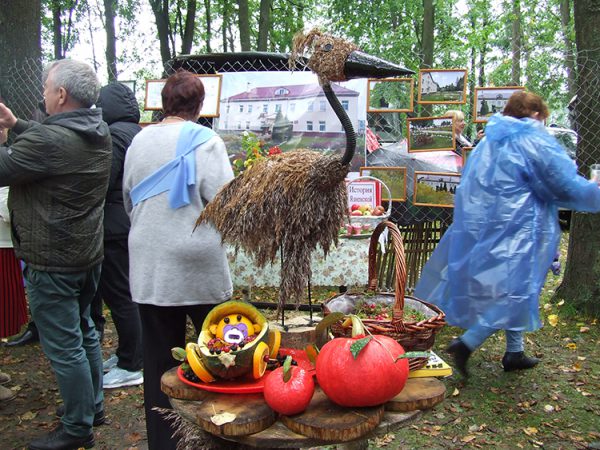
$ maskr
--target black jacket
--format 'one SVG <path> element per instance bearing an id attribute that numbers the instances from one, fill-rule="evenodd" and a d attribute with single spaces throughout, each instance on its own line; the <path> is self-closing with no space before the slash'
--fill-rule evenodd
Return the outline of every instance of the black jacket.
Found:
<path id="1" fill-rule="evenodd" d="M 12 236 L 16 255 L 34 269 L 44 271 L 73 272 L 86 270 L 100 263 L 103 258 L 102 224 L 104 200 L 109 178 L 111 155 L 111 141 L 107 124 L 103 122 L 100 110 L 83 108 L 47 117 L 42 123 L 18 120 L 13 130 L 17 136 L 11 146 L 0 148 L 0 186 L 10 186 L 8 205 L 11 215 Z"/>
<path id="2" fill-rule="evenodd" d="M 104 214 L 104 240 L 112 240 L 127 239 L 130 226 L 130 222 L 123 205 L 122 181 L 124 163 L 126 152 L 133 138 L 141 129 L 139 125 L 140 115 L 138 103 L 132 91 L 121 83 L 112 83 L 102 88 L 99 95 L 97 106 L 101 108 L 104 121 L 108 123 L 112 139 L 112 160 L 110 180 L 107 193 Z"/>

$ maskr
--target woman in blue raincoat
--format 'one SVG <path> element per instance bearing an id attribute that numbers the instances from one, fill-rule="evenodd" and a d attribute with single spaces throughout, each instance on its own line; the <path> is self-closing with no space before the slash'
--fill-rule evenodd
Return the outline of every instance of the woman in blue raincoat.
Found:
<path id="1" fill-rule="evenodd" d="M 539 96 L 526 92 L 517 92 L 511 96 L 503 112 L 491 117 L 486 127 L 486 136 L 471 154 L 455 196 L 454 220 L 424 268 L 415 292 L 417 296 L 437 305 L 446 313 L 448 323 L 468 330 L 447 348 L 459 370 L 466 378 L 468 358 L 486 339 L 498 330 L 506 330 L 506 351 L 502 363 L 505 371 L 533 368 L 540 360 L 524 355 L 524 332 L 541 328 L 538 310 L 539 295 L 559 244 L 560 234 L 557 211 L 559 206 L 579 211 L 600 212 L 600 190 L 597 185 L 576 174 L 575 165 L 554 137 L 546 132 L 543 122 L 549 114 L 547 106 Z"/>

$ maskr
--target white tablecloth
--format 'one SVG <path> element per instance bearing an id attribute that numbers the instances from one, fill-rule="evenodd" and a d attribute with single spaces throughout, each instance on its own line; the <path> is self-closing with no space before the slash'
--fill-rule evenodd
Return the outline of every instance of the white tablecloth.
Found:
<path id="1" fill-rule="evenodd" d="M 333 247 L 325 259 L 322 250 L 317 250 L 313 253 L 311 266 L 312 272 L 311 285 L 315 286 L 366 285 L 368 281 L 368 257 L 369 239 L 352 239 L 340 238 L 337 247 Z M 239 288 L 246 286 L 280 286 L 280 261 L 279 256 L 273 265 L 268 265 L 263 268 L 257 268 L 252 258 L 240 250 L 236 256 L 231 248 L 227 250 L 234 287 Z"/>

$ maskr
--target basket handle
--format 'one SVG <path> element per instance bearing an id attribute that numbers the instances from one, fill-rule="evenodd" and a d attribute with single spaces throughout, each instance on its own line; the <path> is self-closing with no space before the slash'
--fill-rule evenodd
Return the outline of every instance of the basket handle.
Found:
<path id="1" fill-rule="evenodd" d="M 404 298 L 406 282 L 406 270 L 405 255 L 402 236 L 397 226 L 393 223 L 389 221 L 382 221 L 374 230 L 370 240 L 368 260 L 368 274 L 369 278 L 368 289 L 376 292 L 378 283 L 377 256 L 377 246 L 379 237 L 383 231 L 387 228 L 392 240 L 395 254 L 395 264 L 394 268 L 395 276 L 395 301 L 393 307 L 393 322 L 400 322 L 402 325 L 404 309 Z"/>

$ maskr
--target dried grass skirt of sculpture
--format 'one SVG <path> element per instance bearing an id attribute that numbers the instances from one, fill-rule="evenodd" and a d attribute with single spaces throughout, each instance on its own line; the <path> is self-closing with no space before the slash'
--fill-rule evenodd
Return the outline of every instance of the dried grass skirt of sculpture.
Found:
<path id="1" fill-rule="evenodd" d="M 6 338 L 18 334 L 22 326 L 27 323 L 28 319 L 27 314 L 27 308 L 24 285 L 19 261 L 18 261 L 12 248 L 0 248 L 0 338 Z"/>

